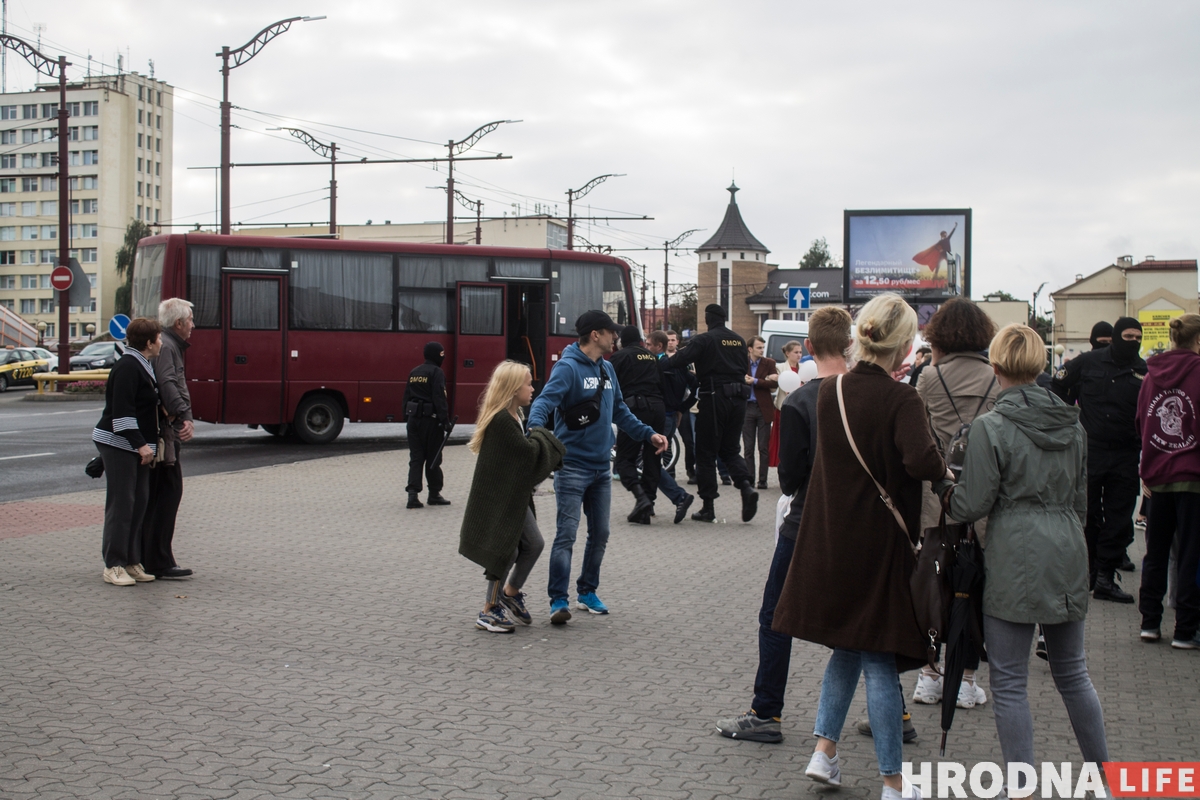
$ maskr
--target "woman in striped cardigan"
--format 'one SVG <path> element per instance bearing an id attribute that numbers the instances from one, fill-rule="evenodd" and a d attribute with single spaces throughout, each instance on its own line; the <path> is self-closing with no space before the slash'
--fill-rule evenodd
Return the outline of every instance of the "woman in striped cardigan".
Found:
<path id="1" fill-rule="evenodd" d="M 106 386 L 104 411 L 92 434 L 92 438 L 100 454 L 107 479 L 107 491 L 102 546 L 105 568 L 102 579 L 113 585 L 126 586 L 155 580 L 141 566 L 141 524 L 147 507 L 149 492 L 149 471 L 155 459 L 158 436 L 159 395 L 153 369 L 148 360 L 157 356 L 161 346 L 161 326 L 155 319 L 137 318 L 128 325 L 125 355 L 111 369 Z"/>

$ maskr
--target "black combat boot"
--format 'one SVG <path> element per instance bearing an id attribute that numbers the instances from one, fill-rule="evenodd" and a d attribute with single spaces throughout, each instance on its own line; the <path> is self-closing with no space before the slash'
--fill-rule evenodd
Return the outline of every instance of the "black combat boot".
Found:
<path id="1" fill-rule="evenodd" d="M 683 500 L 675 506 L 674 524 L 679 524 L 686 517 L 688 510 L 694 501 L 695 496 L 690 494 L 686 494 Z"/>
<path id="2" fill-rule="evenodd" d="M 759 494 L 755 490 L 752 483 L 748 481 L 741 489 L 742 501 L 742 518 L 743 522 L 750 522 L 756 514 Z"/>
<path id="3" fill-rule="evenodd" d="M 1114 569 L 1105 569 L 1098 572 L 1093 595 L 1096 600 L 1105 600 L 1132 605 L 1135 601 L 1134 597 L 1120 588 L 1116 582 L 1119 578 Z"/>
<path id="4" fill-rule="evenodd" d="M 406 508 L 410 509 L 423 508 L 424 504 L 419 500 L 419 493 L 413 492 L 408 492 L 408 502 Z"/>
<path id="5" fill-rule="evenodd" d="M 649 524 L 649 515 L 653 508 L 653 504 L 642 486 L 636 485 L 631 491 L 635 499 L 635 506 L 626 519 L 630 522 L 640 522 L 642 517 L 646 517 L 644 524 Z"/>
<path id="6" fill-rule="evenodd" d="M 712 499 L 704 499 L 701 510 L 691 515 L 692 520 L 703 522 L 715 522 L 715 511 Z"/>
<path id="7" fill-rule="evenodd" d="M 434 492 L 430 491 L 427 501 L 428 505 L 433 506 L 442 506 L 451 505 L 450 501 L 441 496 L 439 492 Z"/>

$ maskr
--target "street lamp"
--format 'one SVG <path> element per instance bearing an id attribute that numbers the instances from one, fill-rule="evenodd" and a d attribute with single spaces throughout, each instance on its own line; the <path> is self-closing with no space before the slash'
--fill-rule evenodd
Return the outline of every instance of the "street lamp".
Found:
<path id="1" fill-rule="evenodd" d="M 96 328 L 95 323 L 89 323 L 85 326 L 85 330 L 88 335 L 90 341 L 94 335 Z"/>
<path id="2" fill-rule="evenodd" d="M 230 234 L 230 145 L 231 105 L 229 101 L 229 73 L 231 69 L 242 65 L 254 57 L 272 39 L 288 30 L 293 22 L 323 20 L 326 16 L 304 16 L 282 20 L 266 27 L 242 47 L 235 49 L 223 46 L 221 52 L 216 54 L 222 61 L 223 96 L 220 106 L 221 122 L 221 234 Z"/>
<path id="3" fill-rule="evenodd" d="M 44 342 L 44 335 L 48 325 L 44 320 L 38 320 L 36 327 L 38 331 L 38 348 L 42 347 Z"/>
<path id="4" fill-rule="evenodd" d="M 669 317 L 669 251 L 679 245 L 688 237 L 701 229 L 693 229 L 685 232 L 677 237 L 673 240 L 664 242 L 664 293 L 665 309 L 663 330 L 667 330 L 670 327 L 667 321 Z"/>
<path id="5" fill-rule="evenodd" d="M 469 199 L 459 191 L 455 189 L 454 194 L 459 203 L 469 210 L 473 210 L 476 214 L 475 245 L 481 245 L 481 217 L 483 205 L 482 199 L 473 201 Z"/>
<path id="6" fill-rule="evenodd" d="M 69 256 L 68 134 L 67 122 L 69 114 L 66 101 L 66 68 L 70 64 L 62 54 L 56 60 L 52 60 L 20 38 L 0 33 L 0 48 L 12 49 L 22 56 L 39 72 L 59 81 L 60 101 L 58 105 L 58 213 L 59 218 L 58 231 L 59 249 L 58 266 L 69 266 Z M 68 290 L 60 290 L 58 299 L 59 313 L 59 370 L 62 375 L 70 372 L 70 346 L 66 334 L 69 322 L 69 303 Z"/>
<path id="7" fill-rule="evenodd" d="M 337 145 L 334 141 L 326 145 L 320 142 L 303 130 L 287 127 L 280 127 L 267 129 L 287 131 L 293 136 L 309 146 L 312 151 L 325 158 L 329 158 L 331 169 L 330 192 L 330 224 L 329 232 L 336 235 L 336 204 L 337 194 L 336 171 Z"/>
<path id="8" fill-rule="evenodd" d="M 448 176 L 446 188 L 447 196 L 447 211 L 446 244 L 453 244 L 453 229 L 455 192 L 453 174 L 454 157 L 470 150 L 478 141 L 501 125 L 518 123 L 523 120 L 499 120 L 482 125 L 461 141 L 449 140 L 447 145 L 448 149 Z"/>
<path id="9" fill-rule="evenodd" d="M 582 197 L 598 185 L 611 177 L 621 177 L 626 176 L 623 174 L 604 174 L 592 179 L 579 189 L 575 190 L 569 189 L 566 192 L 568 199 L 567 232 L 567 250 L 573 250 L 574 228 L 573 205 L 574 200 Z"/>

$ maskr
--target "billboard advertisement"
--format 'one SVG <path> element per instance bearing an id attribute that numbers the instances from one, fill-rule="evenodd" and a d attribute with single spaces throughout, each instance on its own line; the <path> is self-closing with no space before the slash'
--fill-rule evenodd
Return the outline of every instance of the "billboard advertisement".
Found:
<path id="1" fill-rule="evenodd" d="M 931 210 L 846 210 L 844 220 L 844 254 L 845 296 L 848 303 L 863 302 L 884 292 L 896 292 L 913 303 L 939 304 L 953 297 L 970 297 L 971 209 L 935 209 Z"/>
<path id="2" fill-rule="evenodd" d="M 1142 310 L 1138 312 L 1138 320 L 1142 326 L 1143 336 L 1140 354 L 1143 359 L 1171 349 L 1169 330 L 1170 321 L 1175 318 L 1181 316 L 1185 313 L 1182 309 L 1170 309 L 1166 310 Z"/>

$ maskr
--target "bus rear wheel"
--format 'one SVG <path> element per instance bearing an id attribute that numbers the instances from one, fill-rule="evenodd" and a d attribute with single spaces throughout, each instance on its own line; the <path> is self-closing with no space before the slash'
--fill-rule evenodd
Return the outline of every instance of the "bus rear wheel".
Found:
<path id="1" fill-rule="evenodd" d="M 304 442 L 310 444 L 327 444 L 335 440 L 341 432 L 344 422 L 343 410 L 340 404 L 334 397 L 324 394 L 316 394 L 305 398 L 297 409 L 293 427 L 297 436 Z"/>

